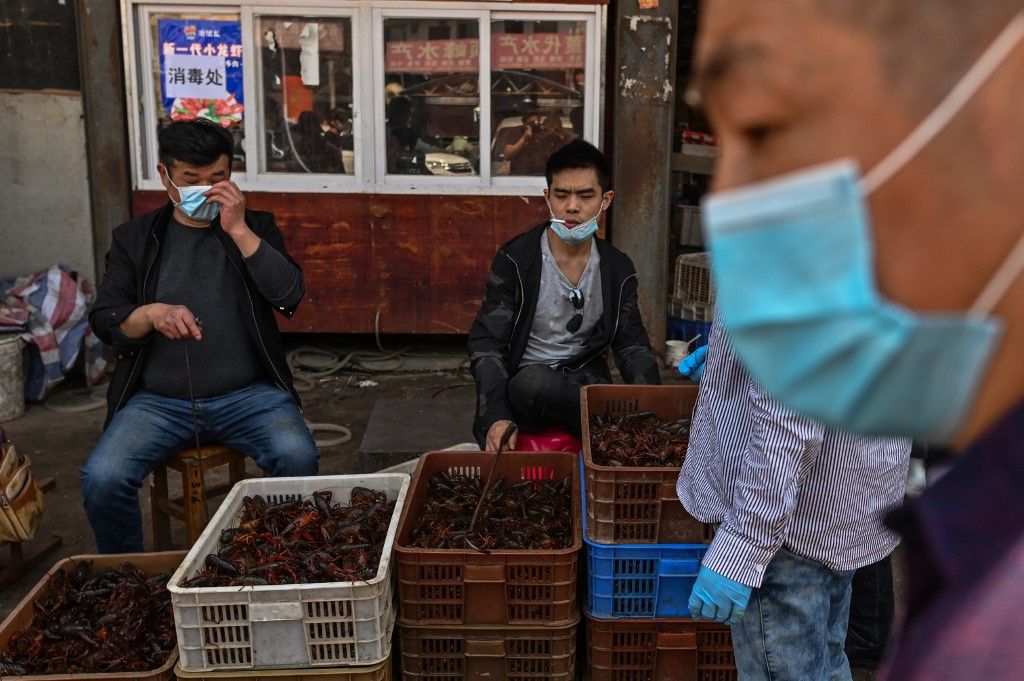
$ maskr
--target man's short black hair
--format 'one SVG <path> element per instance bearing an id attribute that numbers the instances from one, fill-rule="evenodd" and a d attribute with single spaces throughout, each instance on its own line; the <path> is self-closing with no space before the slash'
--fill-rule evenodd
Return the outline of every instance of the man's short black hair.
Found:
<path id="1" fill-rule="evenodd" d="M 231 133 L 220 125 L 204 119 L 173 122 L 158 132 L 159 160 L 170 170 L 176 160 L 196 166 L 207 166 L 213 164 L 223 155 L 227 155 L 230 164 L 234 150 L 234 141 Z"/>
<path id="2" fill-rule="evenodd" d="M 610 168 L 607 160 L 601 151 L 591 144 L 581 139 L 577 139 L 567 144 L 552 154 L 547 161 L 545 173 L 548 188 L 550 188 L 555 174 L 567 169 L 594 169 L 602 192 L 611 190 Z"/>

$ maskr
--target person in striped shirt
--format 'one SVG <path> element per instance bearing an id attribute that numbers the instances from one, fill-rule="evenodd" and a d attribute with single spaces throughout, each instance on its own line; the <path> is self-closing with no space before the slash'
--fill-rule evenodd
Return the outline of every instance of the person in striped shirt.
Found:
<path id="1" fill-rule="evenodd" d="M 851 679 L 851 670 L 844 651 L 854 571 L 887 557 L 898 544 L 898 537 L 882 525 L 883 516 L 902 501 L 911 447 L 910 439 L 893 437 L 859 437 L 823 426 L 778 404 L 753 380 L 734 354 L 720 319 L 715 320 L 710 337 L 688 452 L 677 483 L 677 495 L 687 511 L 699 521 L 718 525 L 688 601 L 692 617 L 730 623 L 740 679 L 809 681 Z"/>

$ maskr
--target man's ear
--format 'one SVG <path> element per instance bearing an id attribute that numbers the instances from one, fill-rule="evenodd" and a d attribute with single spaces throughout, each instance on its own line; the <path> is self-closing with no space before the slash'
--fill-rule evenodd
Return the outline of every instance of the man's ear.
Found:
<path id="1" fill-rule="evenodd" d="M 605 203 L 605 209 L 607 211 L 610 207 L 614 198 L 614 190 L 610 190 L 605 193 L 603 198 Z"/>

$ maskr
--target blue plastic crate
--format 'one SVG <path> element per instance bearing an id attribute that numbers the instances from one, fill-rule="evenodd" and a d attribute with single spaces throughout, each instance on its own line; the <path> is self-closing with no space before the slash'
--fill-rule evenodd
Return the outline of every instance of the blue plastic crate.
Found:
<path id="1" fill-rule="evenodd" d="M 688 599 L 700 568 L 701 561 L 708 548 L 708 544 L 601 544 L 588 539 L 586 527 L 586 494 L 583 493 L 583 539 L 585 543 L 587 574 L 587 611 L 597 618 L 646 618 L 689 617 Z"/>
<path id="2" fill-rule="evenodd" d="M 587 608 L 594 616 L 608 618 L 642 618 L 689 617 L 688 599 L 708 545 L 604 545 L 591 542 L 584 536 L 587 554 L 588 582 Z"/>
<path id="3" fill-rule="evenodd" d="M 712 322 L 697 321 L 668 316 L 668 340 L 681 340 L 688 341 L 696 336 L 700 335 L 700 338 L 693 343 L 690 347 L 691 352 L 702 346 L 707 345 L 711 330 Z"/>

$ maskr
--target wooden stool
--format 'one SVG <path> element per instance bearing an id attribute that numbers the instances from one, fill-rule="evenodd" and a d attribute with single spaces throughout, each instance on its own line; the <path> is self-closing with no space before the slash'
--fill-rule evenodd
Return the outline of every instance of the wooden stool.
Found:
<path id="1" fill-rule="evenodd" d="M 245 455 L 223 445 L 202 446 L 201 453 L 193 448 L 181 451 L 154 471 L 151 489 L 151 503 L 152 521 L 155 550 L 159 551 L 172 549 L 170 519 L 184 520 L 188 547 L 198 539 L 209 520 L 206 509 L 206 498 L 227 493 L 235 483 L 245 478 Z M 204 473 L 224 465 L 228 466 L 229 482 L 204 489 Z M 168 484 L 168 469 L 179 472 L 182 480 L 183 497 L 169 499 Z"/>

